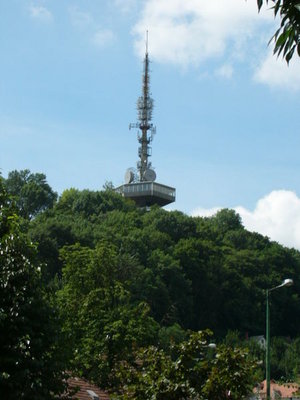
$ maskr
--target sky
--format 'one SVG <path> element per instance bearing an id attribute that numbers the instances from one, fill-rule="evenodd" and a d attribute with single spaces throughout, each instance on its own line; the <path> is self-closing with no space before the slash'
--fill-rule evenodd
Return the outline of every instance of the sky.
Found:
<path id="1" fill-rule="evenodd" d="M 137 121 L 136 101 L 140 94 L 146 31 L 149 30 L 149 55 L 151 62 L 151 92 L 155 102 L 153 120 L 157 133 L 152 144 L 152 162 L 159 182 L 176 188 L 177 201 L 166 209 L 179 210 L 190 215 L 211 215 L 221 208 L 232 208 L 239 212 L 247 229 L 259 232 L 289 247 L 300 248 L 300 135 L 299 126 L 300 104 L 300 58 L 295 56 L 288 67 L 282 59 L 272 55 L 272 45 L 267 45 L 279 22 L 274 20 L 272 10 L 265 8 L 258 14 L 256 0 L 0 0 L 0 171 L 5 178 L 9 171 L 26 169 L 46 174 L 48 183 L 59 194 L 70 188 L 100 190 L 106 181 L 112 181 L 115 187 L 123 183 L 126 168 L 135 167 L 138 160 L 136 131 L 128 129 L 129 124 Z"/>

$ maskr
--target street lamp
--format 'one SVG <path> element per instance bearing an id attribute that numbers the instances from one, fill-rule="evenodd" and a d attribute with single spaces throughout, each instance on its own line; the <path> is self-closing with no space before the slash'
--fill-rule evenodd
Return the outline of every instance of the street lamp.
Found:
<path id="1" fill-rule="evenodd" d="M 267 388 L 266 399 L 270 400 L 270 320 L 269 301 L 269 293 L 275 290 L 285 286 L 288 287 L 293 285 L 293 280 L 291 279 L 284 279 L 284 281 L 279 285 L 270 289 L 266 289 L 266 384 Z"/>
<path id="2" fill-rule="evenodd" d="M 210 343 L 206 346 L 211 349 L 216 349 L 216 347 L 217 347 L 215 343 Z"/>

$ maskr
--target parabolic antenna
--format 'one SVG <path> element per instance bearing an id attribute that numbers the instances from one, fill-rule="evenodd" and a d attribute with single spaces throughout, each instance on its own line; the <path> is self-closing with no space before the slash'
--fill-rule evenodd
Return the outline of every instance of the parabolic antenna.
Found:
<path id="1" fill-rule="evenodd" d="M 125 175 L 125 184 L 129 184 L 133 182 L 134 178 L 134 173 L 131 169 L 127 169 Z"/>
<path id="2" fill-rule="evenodd" d="M 144 173 L 144 179 L 147 181 L 155 181 L 156 177 L 156 174 L 154 170 L 149 168 L 150 169 L 147 169 Z"/>

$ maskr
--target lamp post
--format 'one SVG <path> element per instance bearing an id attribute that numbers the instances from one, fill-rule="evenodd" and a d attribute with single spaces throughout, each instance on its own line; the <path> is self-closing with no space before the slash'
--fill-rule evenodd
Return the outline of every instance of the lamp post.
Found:
<path id="1" fill-rule="evenodd" d="M 266 387 L 266 400 L 270 400 L 270 319 L 269 300 L 269 293 L 275 290 L 285 286 L 288 287 L 293 285 L 293 280 L 291 279 L 285 279 L 281 284 L 277 286 L 270 289 L 266 289 Z"/>

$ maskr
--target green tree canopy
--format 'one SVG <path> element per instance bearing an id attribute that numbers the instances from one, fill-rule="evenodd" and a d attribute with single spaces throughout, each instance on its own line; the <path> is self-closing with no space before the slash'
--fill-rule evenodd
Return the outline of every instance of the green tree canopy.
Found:
<path id="1" fill-rule="evenodd" d="M 235 400 L 243 400 L 250 393 L 255 382 L 255 376 L 256 362 L 249 357 L 247 351 L 237 348 L 232 348 L 224 345 L 216 346 L 210 346 L 211 336 L 211 331 L 192 332 L 188 339 L 173 347 L 172 356 L 155 347 L 150 347 L 138 352 L 136 362 L 130 365 L 122 363 L 119 367 L 119 374 L 122 384 L 119 391 L 119 398 L 125 400 L 133 399 L 138 400 L 150 399 L 165 400 L 206 400 L 225 400 L 229 398 Z"/>
<path id="2" fill-rule="evenodd" d="M 131 276 L 130 267 L 134 267 L 127 258 L 120 257 L 115 247 L 107 243 L 102 242 L 94 250 L 75 245 L 64 248 L 61 253 L 65 266 L 63 270 L 63 287 L 58 293 L 58 298 L 64 323 L 64 331 L 69 339 L 69 343 L 72 362 L 72 369 L 94 381 L 103 387 L 111 386 L 116 382 L 112 372 L 116 362 L 131 359 L 134 349 L 151 343 L 155 340 L 158 330 L 158 324 L 149 316 L 150 308 L 145 302 L 136 302 L 132 301 L 129 287 L 132 283 L 127 279 Z M 128 269 L 128 274 L 124 273 Z"/>
<path id="3" fill-rule="evenodd" d="M 39 271 L 35 263 L 35 249 L 28 239 L 20 231 L 14 205 L 4 190 L 1 176 L 0 179 L 0 392 L 1 398 L 8 400 L 18 399 L 31 400 L 49 400 L 64 392 L 63 375 L 64 365 L 58 339 L 59 328 L 57 316 L 46 297 L 42 288 Z"/>
<path id="4" fill-rule="evenodd" d="M 296 278 L 300 272 L 300 253 L 295 250 L 287 249 L 259 234 L 247 231 L 243 226 L 239 215 L 232 210 L 224 209 L 211 218 L 194 218 L 177 211 L 171 212 L 155 207 L 148 211 L 139 209 L 116 193 L 110 190 L 96 192 L 71 189 L 65 191 L 53 208 L 39 215 L 30 222 L 29 231 L 32 241 L 38 242 L 39 260 L 43 263 L 42 272 L 47 281 L 62 276 L 62 259 L 59 255 L 63 246 L 72 246 L 78 243 L 82 247 L 93 251 L 102 242 L 111 244 L 123 261 L 123 275 L 128 277 L 121 283 L 130 294 L 130 303 L 146 302 L 150 308 L 150 315 L 162 326 L 168 327 L 177 324 L 184 329 L 200 330 L 210 328 L 219 336 L 226 335 L 228 329 L 241 331 L 250 335 L 258 335 L 264 332 L 265 293 L 263 289 L 279 284 L 285 276 L 294 279 L 295 284 L 288 293 L 280 293 L 272 300 L 272 307 L 277 318 L 272 321 L 272 331 L 274 335 L 296 335 L 300 330 L 300 321 L 292 316 L 300 312 L 299 282 Z M 87 268 L 83 264 L 82 271 Z"/>
<path id="5" fill-rule="evenodd" d="M 39 173 L 32 173 L 27 169 L 19 171 L 16 170 L 9 172 L 7 179 L 5 181 L 5 186 L 8 193 L 15 198 L 15 201 L 19 211 L 19 213 L 22 217 L 30 219 L 32 218 L 42 211 L 52 207 L 58 195 L 53 191 L 47 182 L 45 174 Z"/>

